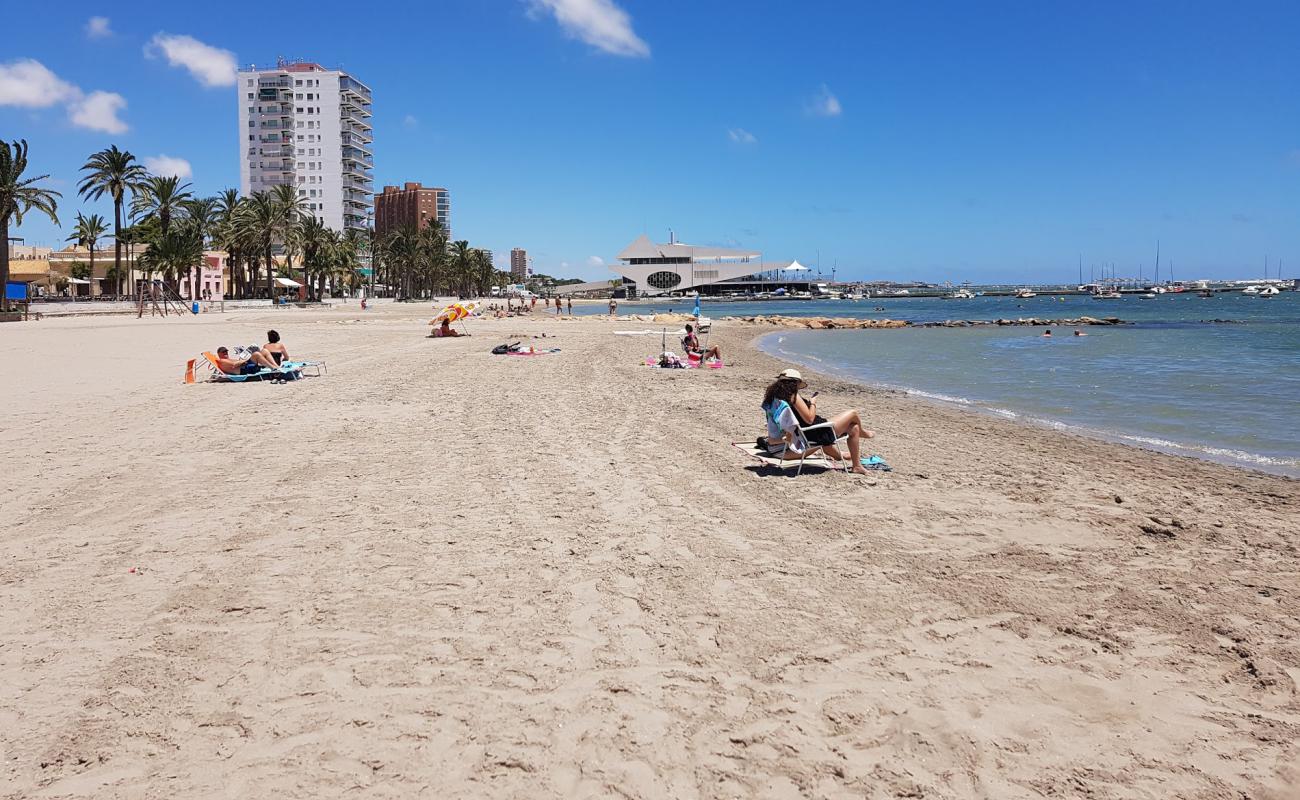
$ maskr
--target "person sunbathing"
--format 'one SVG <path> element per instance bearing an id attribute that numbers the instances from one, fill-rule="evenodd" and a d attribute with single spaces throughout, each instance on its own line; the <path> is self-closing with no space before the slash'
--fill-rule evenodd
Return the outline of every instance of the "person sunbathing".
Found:
<path id="1" fill-rule="evenodd" d="M 462 334 L 451 328 L 449 318 L 443 318 L 439 327 L 435 329 L 431 336 L 435 338 L 450 337 L 457 337 Z"/>
<path id="2" fill-rule="evenodd" d="M 245 359 L 230 359 L 228 347 L 218 347 L 217 354 L 218 365 L 223 373 L 233 375 L 246 375 L 255 374 L 265 369 L 275 370 L 279 367 L 272 358 L 261 350 L 254 351 Z"/>
<path id="3" fill-rule="evenodd" d="M 722 360 L 719 347 L 715 345 L 710 347 L 706 350 L 702 347 L 692 325 L 688 323 L 685 327 L 686 335 L 682 340 L 683 348 L 688 355 L 697 355 L 702 361 L 710 359 Z"/>
<path id="4" fill-rule="evenodd" d="M 287 349 L 281 341 L 280 336 L 276 330 L 269 330 L 267 333 L 268 342 L 262 347 L 260 352 L 268 353 L 275 362 L 277 366 L 288 360 L 289 356 Z"/>
<path id="5" fill-rule="evenodd" d="M 799 460 L 809 448 L 820 447 L 831 460 L 842 461 L 847 457 L 836 446 L 839 437 L 847 435 L 852 471 L 859 474 L 867 474 L 868 470 L 861 464 L 861 439 L 874 437 L 874 432 L 863 428 L 857 410 L 846 411 L 829 420 L 817 415 L 815 395 L 805 400 L 799 393 L 808 386 L 797 370 L 787 369 L 767 388 L 762 405 L 767 420 L 769 453 L 776 455 L 780 453 L 783 460 Z M 831 428 L 819 428 L 807 434 L 800 429 L 829 422 Z"/>

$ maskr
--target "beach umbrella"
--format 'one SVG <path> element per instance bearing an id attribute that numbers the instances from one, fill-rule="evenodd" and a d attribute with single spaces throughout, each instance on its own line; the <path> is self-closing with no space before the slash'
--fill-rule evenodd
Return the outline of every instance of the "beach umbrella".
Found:
<path id="1" fill-rule="evenodd" d="M 450 323 L 461 321 L 475 313 L 480 303 L 469 301 L 465 302 L 457 302 L 447 306 L 429 323 L 432 326 L 440 325 L 445 318 Z"/>

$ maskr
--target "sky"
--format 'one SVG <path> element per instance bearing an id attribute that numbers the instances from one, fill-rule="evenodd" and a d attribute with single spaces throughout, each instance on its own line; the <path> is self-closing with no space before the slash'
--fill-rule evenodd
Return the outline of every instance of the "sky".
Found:
<path id="1" fill-rule="evenodd" d="M 62 231 L 35 214 L 14 234 L 36 244 L 61 244 L 77 211 L 112 213 L 75 195 L 78 170 L 90 153 L 116 143 L 159 172 L 181 173 L 201 195 L 239 184 L 236 68 L 292 57 L 348 70 L 374 90 L 375 186 L 412 181 L 450 189 L 454 235 L 493 251 L 502 266 L 512 246 L 528 249 L 535 272 L 597 280 L 613 277 L 606 266 L 635 237 L 757 249 L 773 262 L 795 259 L 841 279 L 1007 282 L 1069 282 L 1106 264 L 1122 276 L 1151 275 L 1159 241 L 1163 276 L 1245 277 L 1300 272 L 1300 6 L 1290 2 L 923 2 L 714 2 L 710 0 L 444 0 L 425 4 L 298 3 L 276 12 L 265 3 L 79 2 L 11 4 L 0 54 L 0 138 L 29 140 L 31 168 L 62 193 Z"/>

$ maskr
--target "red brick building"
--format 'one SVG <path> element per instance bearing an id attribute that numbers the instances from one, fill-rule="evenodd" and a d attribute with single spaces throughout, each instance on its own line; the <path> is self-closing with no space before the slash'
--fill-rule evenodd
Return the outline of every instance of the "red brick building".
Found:
<path id="1" fill-rule="evenodd" d="M 417 182 L 407 182 L 403 187 L 385 186 L 382 192 L 375 195 L 375 236 L 382 236 L 390 231 L 409 224 L 421 229 L 427 228 L 431 220 L 438 220 L 451 239 L 449 191 L 444 188 L 426 188 Z"/>

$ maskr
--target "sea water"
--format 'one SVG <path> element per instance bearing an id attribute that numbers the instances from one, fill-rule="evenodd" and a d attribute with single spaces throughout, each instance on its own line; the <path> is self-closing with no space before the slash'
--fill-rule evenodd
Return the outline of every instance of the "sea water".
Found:
<path id="1" fill-rule="evenodd" d="M 918 322 L 1028 318 L 1119 317 L 1132 325 L 1079 327 L 1086 336 L 1074 336 L 1072 327 L 1055 327 L 1049 339 L 1039 327 L 914 328 L 875 330 L 787 330 L 765 336 L 761 345 L 767 352 L 800 364 L 872 384 L 899 389 L 930 400 L 1169 452 L 1300 477 L 1300 293 L 1289 292 L 1267 299 L 1234 293 L 1205 298 L 1189 292 L 1148 299 L 1096 300 L 1081 296 L 958 300 L 874 298 L 860 301 L 782 301 L 703 304 L 703 313 L 710 317 L 764 314 L 900 319 Z M 621 304 L 620 313 L 690 310 L 688 301 Z"/>

